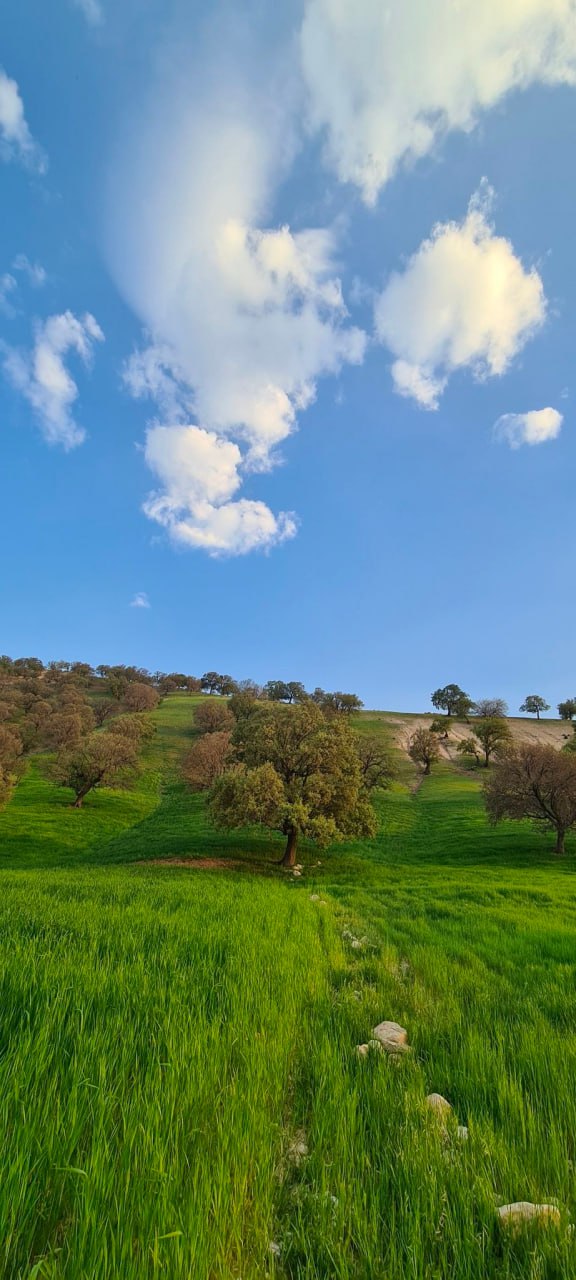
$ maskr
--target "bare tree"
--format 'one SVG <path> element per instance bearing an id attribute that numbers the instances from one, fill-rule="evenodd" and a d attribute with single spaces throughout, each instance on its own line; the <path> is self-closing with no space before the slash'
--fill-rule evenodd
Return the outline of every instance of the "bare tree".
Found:
<path id="1" fill-rule="evenodd" d="M 576 823 L 576 756 L 557 751 L 551 746 L 520 744 L 510 749 L 497 761 L 484 789 L 486 807 L 491 822 L 496 823 L 504 819 L 527 819 L 556 832 L 556 853 L 560 855 L 565 853 L 565 835 Z"/>
<path id="2" fill-rule="evenodd" d="M 472 708 L 472 713 L 481 718 L 505 718 L 508 713 L 508 706 L 504 699 L 498 698 L 485 698 L 477 701 Z"/>

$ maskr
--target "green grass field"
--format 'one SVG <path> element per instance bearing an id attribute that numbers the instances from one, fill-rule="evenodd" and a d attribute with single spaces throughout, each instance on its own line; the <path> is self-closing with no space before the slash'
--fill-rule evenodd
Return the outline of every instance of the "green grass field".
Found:
<path id="1" fill-rule="evenodd" d="M 524 825 L 487 828 L 476 775 L 442 766 L 415 791 L 409 765 L 393 788 L 379 797 L 379 837 L 323 852 L 303 846 L 304 876 L 299 880 L 275 867 L 283 841 L 264 832 L 220 834 L 211 829 L 202 801 L 179 782 L 178 760 L 192 739 L 194 698 L 174 695 L 153 715 L 159 727 L 135 791 L 95 793 L 78 812 L 48 779 L 45 760 L 36 756 L 0 821 L 0 951 L 2 982 L 0 1009 L 0 1276 L 15 1280 L 49 1277 L 59 1280 L 250 1280 L 270 1276 L 307 1280 L 553 1280 L 576 1276 L 576 1236 L 566 1229 L 576 1212 L 576 839 L 569 840 L 566 860 L 553 857 L 553 840 Z M 506 1236 L 496 1223 L 495 1206 L 520 1199 L 558 1203 L 563 1226 Z M 413 1050 L 398 1066 L 379 1054 L 359 1060 L 354 1047 L 385 1017 L 406 1026 Z M 429 1091 L 443 1092 L 470 1133 L 467 1142 L 444 1138 L 423 1103 Z M 233 869 L 192 869 L 171 859 L 229 859 Z M 366 714 L 365 725 L 387 733 L 386 717 Z"/>

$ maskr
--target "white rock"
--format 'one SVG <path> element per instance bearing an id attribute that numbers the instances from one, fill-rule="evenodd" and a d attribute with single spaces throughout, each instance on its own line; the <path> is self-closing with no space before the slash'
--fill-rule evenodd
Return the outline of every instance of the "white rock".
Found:
<path id="1" fill-rule="evenodd" d="M 320 899 L 320 895 L 315 893 L 310 895 L 310 900 L 313 901 L 319 901 Z"/>
<path id="2" fill-rule="evenodd" d="M 352 949 L 361 949 L 362 945 L 362 941 L 356 938 L 353 938 L 350 945 Z"/>
<path id="3" fill-rule="evenodd" d="M 451 1104 L 441 1095 L 435 1092 L 428 1095 L 425 1100 L 427 1105 L 435 1114 L 439 1118 L 446 1119 L 452 1111 Z"/>
<path id="4" fill-rule="evenodd" d="M 375 1040 L 379 1042 L 385 1051 L 392 1054 L 399 1054 L 409 1052 L 409 1047 L 407 1043 L 408 1035 L 407 1031 L 396 1022 L 388 1021 L 383 1021 L 374 1028 L 372 1033 Z"/>
<path id="5" fill-rule="evenodd" d="M 359 1057 L 367 1057 L 370 1051 L 370 1047 L 368 1043 L 363 1044 L 356 1045 L 356 1052 Z"/>
<path id="6" fill-rule="evenodd" d="M 271 1254 L 275 1257 L 280 1257 L 281 1253 L 281 1245 L 276 1242 L 272 1241 L 269 1245 L 269 1250 Z"/>
<path id="7" fill-rule="evenodd" d="M 457 1136 L 460 1141 L 467 1141 L 469 1137 L 469 1132 L 467 1126 L 458 1125 L 457 1130 Z"/>
<path id="8" fill-rule="evenodd" d="M 497 1214 L 502 1224 L 516 1231 L 526 1224 L 532 1222 L 550 1223 L 556 1226 L 560 1226 L 561 1216 L 560 1211 L 557 1206 L 549 1204 L 535 1204 L 531 1202 L 523 1201 L 500 1206 L 497 1210 Z"/>
<path id="9" fill-rule="evenodd" d="M 294 868 L 292 873 L 294 877 L 301 877 L 302 873 L 302 872 L 299 868 Z"/>

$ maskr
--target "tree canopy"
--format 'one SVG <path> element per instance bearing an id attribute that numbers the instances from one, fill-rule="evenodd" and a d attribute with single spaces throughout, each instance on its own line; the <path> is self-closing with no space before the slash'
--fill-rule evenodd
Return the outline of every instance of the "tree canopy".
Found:
<path id="1" fill-rule="evenodd" d="M 426 728 L 418 728 L 411 737 L 408 744 L 408 753 L 413 761 L 423 765 L 425 775 L 430 775 L 432 766 L 440 757 L 440 750 L 437 734 Z"/>
<path id="2" fill-rule="evenodd" d="M 485 800 L 489 818 L 494 823 L 507 819 L 527 819 L 556 832 L 556 853 L 563 854 L 565 850 L 565 835 L 576 823 L 576 756 L 557 751 L 551 746 L 520 744 L 508 750 L 497 762 L 485 786 Z"/>
<path id="3" fill-rule="evenodd" d="M 528 695 L 519 709 L 521 713 L 535 714 L 538 720 L 541 713 L 550 709 L 549 705 L 541 695 Z"/>
<path id="4" fill-rule="evenodd" d="M 431 697 L 432 704 L 436 709 L 445 711 L 448 716 L 462 717 L 468 715 L 474 705 L 471 698 L 457 684 L 451 683 L 434 691 Z"/>
<path id="5" fill-rule="evenodd" d="M 291 707 L 272 703 L 260 706 L 251 715 L 239 719 L 232 734 L 233 765 L 216 780 L 209 805 L 216 825 L 233 828 L 258 824 L 279 831 L 287 838 L 282 864 L 294 866 L 299 836 L 305 836 L 323 847 L 351 836 L 373 836 L 377 828 L 376 817 L 370 802 L 354 737 L 345 717 L 327 718 L 312 701 Z"/>

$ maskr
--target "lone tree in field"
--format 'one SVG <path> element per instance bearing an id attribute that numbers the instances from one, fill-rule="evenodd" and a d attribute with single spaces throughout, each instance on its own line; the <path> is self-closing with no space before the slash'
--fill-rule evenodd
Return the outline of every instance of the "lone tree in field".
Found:
<path id="1" fill-rule="evenodd" d="M 135 744 L 127 738 L 121 735 L 104 732 L 91 733 L 79 746 L 66 749 L 58 756 L 55 773 L 56 779 L 60 785 L 71 789 L 75 794 L 74 807 L 80 809 L 86 796 L 94 789 L 100 786 L 109 786 L 116 782 L 125 781 L 136 765 L 137 755 Z"/>
<path id="2" fill-rule="evenodd" d="M 507 717 L 508 711 L 508 706 L 504 699 L 498 698 L 487 698 L 478 700 L 473 706 L 472 713 L 480 718 L 503 718 Z"/>
<path id="3" fill-rule="evenodd" d="M 464 717 L 468 715 L 474 705 L 469 696 L 456 684 L 450 684 L 435 690 L 431 697 L 432 704 L 436 709 L 445 711 L 448 716 Z"/>
<path id="4" fill-rule="evenodd" d="M 521 713 L 535 714 L 539 721 L 541 713 L 550 709 L 549 705 L 540 695 L 528 695 L 519 709 Z"/>
<path id="5" fill-rule="evenodd" d="M 576 714 L 576 698 L 570 698 L 557 704 L 557 707 L 560 718 L 571 722 Z"/>
<path id="6" fill-rule="evenodd" d="M 497 762 L 484 790 L 487 811 L 491 822 L 496 823 L 504 819 L 531 819 L 534 823 L 556 831 L 556 853 L 560 855 L 565 852 L 565 835 L 576 823 L 576 759 L 574 755 L 558 752 L 550 746 L 520 744 L 506 752 Z"/>
<path id="7" fill-rule="evenodd" d="M 484 758 L 484 767 L 488 768 L 494 754 L 508 745 L 512 740 L 512 735 L 507 721 L 499 717 L 481 719 L 473 728 L 473 734 L 480 744 Z"/>
<path id="8" fill-rule="evenodd" d="M 426 728 L 418 728 L 411 737 L 408 744 L 408 753 L 413 761 L 423 765 L 423 771 L 425 775 L 429 775 L 433 764 L 440 758 L 440 750 L 437 734 Z"/>
<path id="9" fill-rule="evenodd" d="M 226 828 L 260 825 L 280 832 L 286 837 L 286 848 L 281 864 L 288 867 L 294 866 L 300 835 L 309 838 L 322 847 L 352 836 L 373 836 L 377 829 L 376 816 L 369 799 L 353 734 L 345 717 L 327 718 L 311 701 L 295 706 L 270 703 L 238 721 L 232 735 L 233 765 L 215 782 L 210 803 L 211 812 L 216 825 Z"/>

